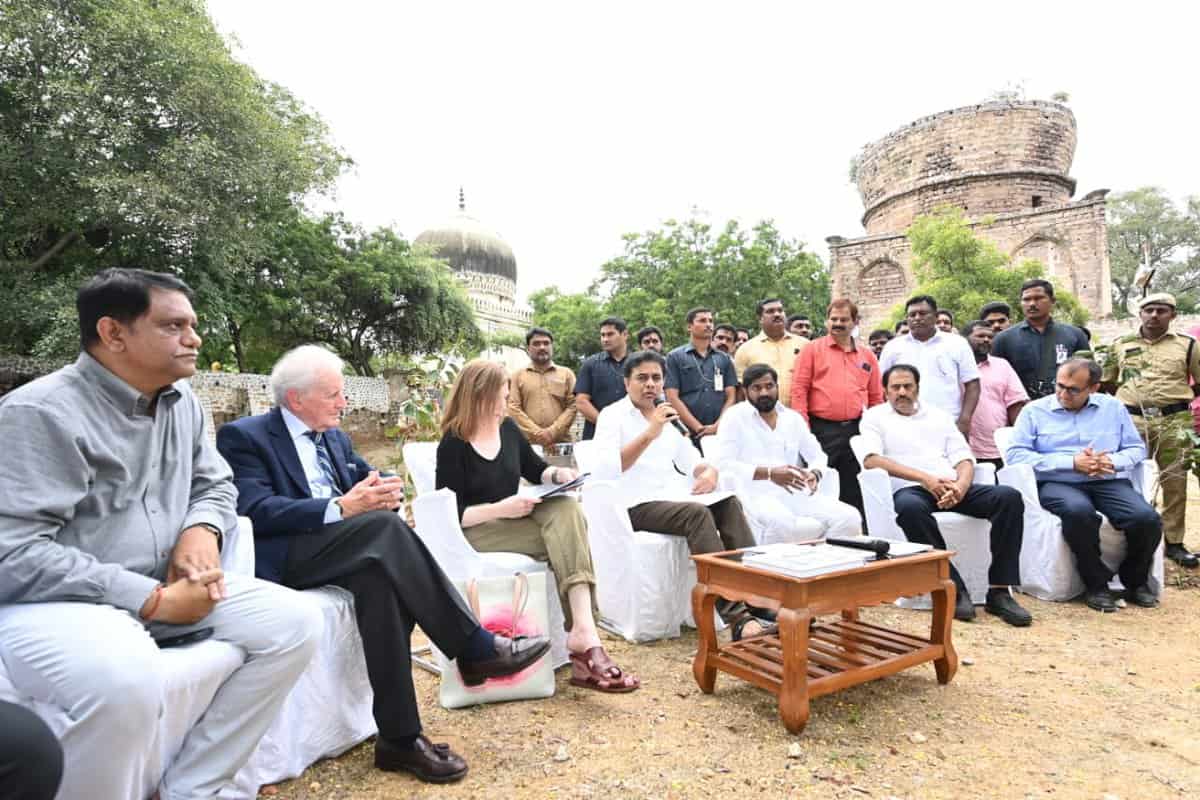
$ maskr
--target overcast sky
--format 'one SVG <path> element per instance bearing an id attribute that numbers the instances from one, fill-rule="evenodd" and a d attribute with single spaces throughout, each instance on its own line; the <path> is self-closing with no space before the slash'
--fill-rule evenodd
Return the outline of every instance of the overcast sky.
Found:
<path id="1" fill-rule="evenodd" d="M 860 236 L 862 205 L 848 178 L 848 164 L 862 146 L 921 116 L 981 101 L 995 91 L 1022 84 L 1029 100 L 1068 91 L 1080 136 L 1072 173 L 1078 180 L 1076 199 L 1092 189 L 1161 185 L 1177 199 L 1200 192 L 1198 61 L 1194 43 L 1200 12 L 1192 3 L 886 3 L 684 3 L 384 2 L 360 0 L 208 0 L 218 28 L 236 37 L 235 54 L 268 79 L 285 85 L 327 120 L 334 139 L 357 163 L 339 184 L 334 205 L 365 226 L 392 225 L 409 239 L 455 214 L 458 186 L 465 187 L 468 212 L 502 235 L 517 256 L 521 297 L 552 283 L 572 292 L 586 287 L 604 261 L 622 252 L 621 233 L 648 230 L 699 207 L 714 224 L 735 217 L 747 225 L 767 217 L 827 261 L 826 235 Z"/>

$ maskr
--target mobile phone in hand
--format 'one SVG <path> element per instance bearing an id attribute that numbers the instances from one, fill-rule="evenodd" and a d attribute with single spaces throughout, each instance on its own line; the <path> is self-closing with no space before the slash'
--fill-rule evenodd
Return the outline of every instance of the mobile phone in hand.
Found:
<path id="1" fill-rule="evenodd" d="M 181 646 L 198 642 L 208 639 L 214 634 L 214 627 L 203 627 L 184 633 L 176 635 L 170 635 L 153 638 L 155 642 L 160 649 L 164 649 Z"/>

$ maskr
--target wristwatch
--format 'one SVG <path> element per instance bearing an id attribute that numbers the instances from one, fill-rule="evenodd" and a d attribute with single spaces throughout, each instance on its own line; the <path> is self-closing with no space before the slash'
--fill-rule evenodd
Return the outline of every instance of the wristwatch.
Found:
<path id="1" fill-rule="evenodd" d="M 218 551 L 220 552 L 223 546 L 223 533 L 220 528 L 210 523 L 204 522 L 200 522 L 194 527 L 201 527 L 207 529 L 215 535 L 217 542 Z"/>

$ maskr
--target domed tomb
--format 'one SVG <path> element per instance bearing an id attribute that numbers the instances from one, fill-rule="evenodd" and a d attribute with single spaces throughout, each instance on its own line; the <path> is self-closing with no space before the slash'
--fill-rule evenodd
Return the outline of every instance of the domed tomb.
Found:
<path id="1" fill-rule="evenodd" d="M 460 187 L 457 213 L 443 225 L 424 231 L 415 238 L 414 243 L 433 246 L 436 256 L 445 260 L 460 278 L 471 300 L 482 329 L 488 332 L 504 330 L 522 334 L 530 324 L 531 311 L 515 303 L 517 272 L 515 257 L 509 245 L 496 233 L 465 212 L 465 195 Z"/>

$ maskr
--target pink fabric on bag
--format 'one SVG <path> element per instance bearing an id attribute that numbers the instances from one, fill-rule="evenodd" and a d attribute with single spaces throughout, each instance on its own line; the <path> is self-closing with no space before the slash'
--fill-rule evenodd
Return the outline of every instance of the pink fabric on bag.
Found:
<path id="1" fill-rule="evenodd" d="M 521 636 L 536 636 L 545 634 L 539 628 L 537 621 L 531 614 L 523 614 L 514 621 L 511 605 L 500 604 L 487 609 L 482 609 L 479 618 L 480 625 L 489 632 L 510 638 Z M 489 685 L 516 685 L 522 683 L 530 672 L 535 670 L 540 662 L 536 662 L 524 670 L 507 676 L 487 678 L 483 683 L 476 686 L 463 686 L 467 692 L 482 691 Z"/>

